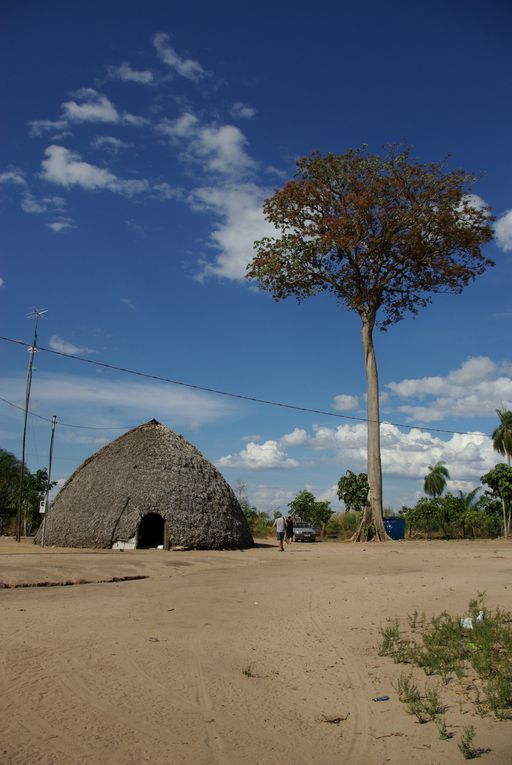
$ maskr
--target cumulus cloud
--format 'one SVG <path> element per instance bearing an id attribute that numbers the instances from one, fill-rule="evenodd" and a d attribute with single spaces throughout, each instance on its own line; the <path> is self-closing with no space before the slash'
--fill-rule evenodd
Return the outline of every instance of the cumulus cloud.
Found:
<path id="1" fill-rule="evenodd" d="M 157 123 L 156 128 L 157 132 L 170 138 L 174 141 L 190 138 L 194 138 L 197 134 L 198 118 L 190 112 L 184 112 L 181 116 L 174 120 L 166 118 Z"/>
<path id="2" fill-rule="evenodd" d="M 305 444 L 308 440 L 308 435 L 306 430 L 299 428 L 295 428 L 292 432 L 286 434 L 279 439 L 279 443 L 284 446 L 296 446 Z"/>
<path id="3" fill-rule="evenodd" d="M 359 400 L 358 396 L 348 395 L 344 394 L 340 394 L 334 397 L 332 407 L 337 411 L 353 411 L 358 409 L 359 405 Z"/>
<path id="4" fill-rule="evenodd" d="M 500 248 L 506 252 L 512 251 L 512 209 L 507 211 L 495 222 L 494 226 L 496 243 Z"/>
<path id="5" fill-rule="evenodd" d="M 170 67 L 174 71 L 181 76 L 192 81 L 197 81 L 204 77 L 206 73 L 202 66 L 197 61 L 180 57 L 179 55 L 169 43 L 169 35 L 162 33 L 156 33 L 153 38 L 153 43 L 159 59 Z"/>
<path id="6" fill-rule="evenodd" d="M 236 280 L 244 279 L 247 265 L 254 256 L 253 244 L 255 240 L 275 234 L 275 229 L 265 220 L 262 210 L 262 203 L 266 192 L 254 184 L 235 184 L 226 186 L 211 186 L 196 189 L 191 197 L 191 201 L 195 209 L 212 213 L 219 219 L 211 234 L 209 244 L 217 253 L 213 262 L 203 263 L 201 272 L 197 275 L 199 280 L 211 275 Z"/>
<path id="7" fill-rule="evenodd" d="M 246 151 L 247 140 L 241 131 L 235 126 L 226 124 L 218 126 L 207 126 L 198 131 L 197 136 L 189 146 L 189 151 L 197 158 L 203 161 L 206 169 L 211 172 L 218 173 L 225 176 L 236 177 L 244 176 L 249 171 L 255 168 L 256 164 Z"/>
<path id="8" fill-rule="evenodd" d="M 385 386 L 402 400 L 414 398 L 421 402 L 428 398 L 433 399 L 424 403 L 412 403 L 399 406 L 398 410 L 406 414 L 410 421 L 432 422 L 449 416 L 464 417 L 494 415 L 496 409 L 501 406 L 512 407 L 512 367 L 510 363 L 497 364 L 487 357 L 475 357 L 467 359 L 458 369 L 452 371 L 445 377 L 437 376 L 414 379 L 406 379 L 398 383 L 392 382 Z"/>
<path id="9" fill-rule="evenodd" d="M 58 120 L 37 120 L 29 122 L 31 136 L 39 136 L 48 132 L 65 131 L 71 126 L 87 123 L 124 124 L 138 127 L 148 124 L 149 119 L 128 113 L 120 113 L 108 97 L 92 88 L 83 88 L 72 94 L 74 99 L 61 103 L 62 113 Z"/>
<path id="10" fill-rule="evenodd" d="M 154 81 L 153 73 L 149 70 L 135 70 L 130 66 L 128 62 L 124 62 L 118 66 L 108 66 L 107 68 L 108 74 L 111 79 L 127 82 L 132 82 L 150 86 Z"/>
<path id="11" fill-rule="evenodd" d="M 495 458 L 491 439 L 483 434 L 454 434 L 446 441 L 428 432 L 413 428 L 406 432 L 389 423 L 381 423 L 381 451 L 383 474 L 387 477 L 422 479 L 426 474 L 428 465 L 439 460 L 445 460 L 453 480 L 469 480 L 478 478 L 495 464 Z M 365 422 L 352 425 L 340 425 L 335 428 L 320 426 L 314 427 L 314 435 L 309 442 L 314 451 L 329 451 L 335 453 L 340 463 L 358 471 L 366 469 L 367 449 L 367 430 Z"/>
<path id="12" fill-rule="evenodd" d="M 196 116 L 191 111 L 186 111 L 174 120 L 162 119 L 154 126 L 157 132 L 169 138 L 175 144 L 182 142 L 186 145 L 182 157 L 199 164 L 204 171 L 230 179 L 241 179 L 252 173 L 258 165 L 247 151 L 247 140 L 242 132 L 238 127 L 228 124 L 201 124 Z"/>
<path id="13" fill-rule="evenodd" d="M 243 450 L 238 453 L 228 455 L 219 459 L 215 464 L 221 468 L 243 468 L 251 470 L 279 469 L 286 468 L 294 468 L 299 466 L 299 462 L 289 457 L 286 452 L 276 440 L 269 440 L 260 444 L 252 442 L 248 443 Z"/>
<path id="14" fill-rule="evenodd" d="M 13 168 L 9 170 L 0 173 L 0 184 L 12 184 L 18 186 L 25 186 L 26 182 L 23 171 Z"/>
<path id="15" fill-rule="evenodd" d="M 233 118 L 238 119 L 248 119 L 253 117 L 256 113 L 256 109 L 248 105 L 241 102 L 235 102 L 232 106 L 230 110 L 230 114 Z"/>
<path id="16" fill-rule="evenodd" d="M 42 163 L 42 175 L 45 180 L 67 188 L 77 186 L 90 191 L 105 189 L 129 197 L 150 190 L 150 184 L 146 179 L 136 180 L 128 180 L 119 178 L 108 170 L 93 165 L 82 160 L 79 154 L 57 145 L 51 145 L 45 150 L 46 158 Z"/>
<path id="17" fill-rule="evenodd" d="M 90 122 L 99 122 L 116 123 L 120 121 L 120 115 L 115 107 L 106 96 L 91 88 L 82 88 L 74 94 L 76 100 L 67 101 L 62 104 L 63 114 L 63 119 L 67 122 L 75 123 Z"/>

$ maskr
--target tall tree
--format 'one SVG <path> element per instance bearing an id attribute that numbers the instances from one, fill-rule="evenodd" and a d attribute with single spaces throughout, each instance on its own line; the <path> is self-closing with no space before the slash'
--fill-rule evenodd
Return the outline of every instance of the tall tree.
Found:
<path id="1" fill-rule="evenodd" d="M 511 464 L 512 450 L 512 411 L 501 409 L 496 410 L 500 423 L 500 425 L 492 432 L 493 446 L 494 450 L 503 456 L 506 457 L 509 465 Z"/>
<path id="2" fill-rule="evenodd" d="M 431 497 L 436 497 L 441 496 L 446 486 L 447 481 L 450 477 L 449 472 L 443 461 L 438 461 L 437 463 L 428 466 L 429 473 L 424 478 L 424 492 Z"/>
<path id="3" fill-rule="evenodd" d="M 256 255 L 248 267 L 247 277 L 258 279 L 260 288 L 269 291 L 277 301 L 292 296 L 300 300 L 322 292 L 329 292 L 344 306 L 360 316 L 367 383 L 368 456 L 369 502 L 353 540 L 360 541 L 370 538 L 387 539 L 383 519 L 378 372 L 373 340 L 374 327 L 385 329 L 430 303 L 434 293 L 458 293 L 494 262 L 481 255 L 481 246 L 492 239 L 491 217 L 488 209 L 476 204 L 469 190 L 475 178 L 462 170 L 448 171 L 444 162 L 421 164 L 413 160 L 409 149 L 391 148 L 384 156 L 372 155 L 363 147 L 340 155 L 315 153 L 297 160 L 297 175 L 264 202 L 264 214 L 280 235 L 255 242 Z"/>

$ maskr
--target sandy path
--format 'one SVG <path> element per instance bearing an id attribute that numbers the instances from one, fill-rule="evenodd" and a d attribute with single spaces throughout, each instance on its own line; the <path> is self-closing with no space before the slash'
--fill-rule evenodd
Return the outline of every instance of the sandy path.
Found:
<path id="1" fill-rule="evenodd" d="M 451 764 L 463 762 L 455 741 L 440 741 L 434 723 L 420 725 L 404 711 L 391 684 L 403 669 L 378 656 L 379 630 L 388 616 L 405 616 L 414 610 L 462 612 L 476 592 L 487 591 L 489 606 L 512 609 L 512 544 L 501 542 L 416 542 L 382 546 L 334 544 L 296 545 L 281 555 L 271 546 L 244 552 L 59 552 L 0 540 L 0 580 L 9 584 L 84 579 L 92 582 L 115 576 L 147 576 L 143 580 L 72 586 L 0 590 L 0 763 L 7 765 L 103 765 L 164 765 L 307 765 Z M 473 724 L 477 731 L 476 744 L 492 749 L 480 760 L 491 765 L 511 763 L 512 724 L 474 716 L 450 688 L 442 690 L 448 726 L 459 736 L 462 726 Z M 343 723 L 331 724 L 320 721 L 321 715 L 349 715 Z M 385 693 L 392 697 L 387 703 L 373 703 L 372 697 Z"/>

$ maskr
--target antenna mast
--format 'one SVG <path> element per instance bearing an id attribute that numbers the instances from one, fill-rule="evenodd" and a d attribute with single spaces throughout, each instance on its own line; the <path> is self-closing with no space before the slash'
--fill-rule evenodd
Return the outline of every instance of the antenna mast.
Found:
<path id="1" fill-rule="evenodd" d="M 32 377 L 33 362 L 34 356 L 37 350 L 37 341 L 39 320 L 45 316 L 47 309 L 41 309 L 33 307 L 27 315 L 28 319 L 35 319 L 34 335 L 32 345 L 28 348 L 29 352 L 29 361 L 27 373 L 25 403 L 24 423 L 22 443 L 22 461 L 20 475 L 17 516 L 16 521 L 16 541 L 20 543 L 21 537 L 21 526 L 24 478 L 26 457 L 26 436 Z"/>

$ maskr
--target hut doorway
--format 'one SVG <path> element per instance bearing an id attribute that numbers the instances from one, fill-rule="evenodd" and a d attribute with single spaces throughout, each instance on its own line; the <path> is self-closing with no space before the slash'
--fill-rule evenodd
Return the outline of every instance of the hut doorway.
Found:
<path id="1" fill-rule="evenodd" d="M 157 513 L 147 513 L 141 520 L 138 529 L 138 536 L 137 549 L 143 549 L 156 548 L 159 546 L 166 546 L 167 526 L 165 519 Z"/>

